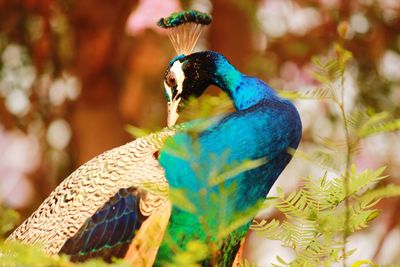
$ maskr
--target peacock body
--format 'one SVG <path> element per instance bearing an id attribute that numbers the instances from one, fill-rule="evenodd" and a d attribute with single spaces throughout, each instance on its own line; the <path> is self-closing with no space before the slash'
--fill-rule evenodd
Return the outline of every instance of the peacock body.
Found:
<path id="1" fill-rule="evenodd" d="M 170 62 L 164 78 L 164 82 L 168 105 L 168 125 L 173 126 L 186 102 L 191 96 L 199 97 L 211 83 L 221 88 L 233 101 L 236 111 L 220 117 L 194 121 L 144 137 L 100 155 L 82 166 L 62 182 L 27 220 L 10 235 L 9 240 L 19 240 L 27 243 L 42 244 L 45 251 L 51 254 L 68 253 L 73 261 L 82 261 L 94 257 L 101 257 L 107 261 L 114 257 L 127 258 L 136 266 L 161 266 L 171 260 L 177 249 L 184 251 L 192 240 L 216 243 L 217 259 L 205 259 L 202 265 L 230 266 L 252 219 L 261 202 L 291 158 L 288 149 L 297 149 L 301 136 L 301 122 L 296 109 L 289 101 L 281 99 L 269 86 L 259 79 L 242 74 L 221 54 L 209 51 L 190 54 L 200 32 L 198 25 L 210 23 L 210 18 L 192 11 L 172 16 L 170 20 L 161 20 L 161 25 L 183 34 L 191 43 L 185 44 L 184 39 L 172 37 L 176 49 L 183 44 L 184 50 Z M 176 191 L 182 192 L 193 208 L 189 211 L 176 203 L 171 206 L 169 194 Z M 257 162 L 256 166 L 232 173 L 223 179 L 213 179 L 247 161 Z M 195 24 L 194 36 L 176 29 L 180 24 L 187 28 L 188 23 Z M 225 229 L 226 234 L 218 238 L 221 229 Z"/>

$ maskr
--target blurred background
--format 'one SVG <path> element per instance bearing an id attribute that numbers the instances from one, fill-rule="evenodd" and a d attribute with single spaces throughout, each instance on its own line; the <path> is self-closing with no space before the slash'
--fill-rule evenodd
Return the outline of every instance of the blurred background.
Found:
<path id="1" fill-rule="evenodd" d="M 221 52 L 241 71 L 261 78 L 275 88 L 285 90 L 302 90 L 316 85 L 310 74 L 312 56 L 327 56 L 333 53 L 333 43 L 338 39 L 337 28 L 340 21 L 348 21 L 350 28 L 347 33 L 345 46 L 354 56 L 346 73 L 346 107 L 364 106 L 376 112 L 386 111 L 400 118 L 400 0 L 197 0 L 188 1 L 166 0 L 121 0 L 107 1 L 87 0 L 83 1 L 63 0 L 0 0 L 0 203 L 19 211 L 25 219 L 63 179 L 79 166 L 102 152 L 132 140 L 125 127 L 129 124 L 153 130 L 166 126 L 166 104 L 162 84 L 162 78 L 168 62 L 175 54 L 166 34 L 154 25 L 158 19 L 185 8 L 192 8 L 213 14 L 213 23 L 204 33 L 196 50 L 207 49 Z M 400 263 L 400 198 L 383 201 L 380 207 L 383 212 L 370 228 L 351 238 L 351 245 L 358 248 L 354 258 L 373 259 L 381 264 Z M 400 134 L 392 133 L 373 137 L 363 141 L 360 152 L 355 160 L 359 170 L 386 165 L 390 182 L 400 184 Z M 300 112 L 304 128 L 302 148 L 313 147 L 317 139 L 342 136 L 339 120 L 331 106 L 322 101 L 298 100 L 296 104 Z M 247 255 L 261 266 L 270 266 L 277 255 L 290 257 L 290 253 L 281 248 L 279 244 L 250 236 L 251 241 L 247 246 Z M 298 186 L 298 178 L 320 172 L 315 167 L 295 159 L 279 180 L 281 185 L 288 191 Z"/>

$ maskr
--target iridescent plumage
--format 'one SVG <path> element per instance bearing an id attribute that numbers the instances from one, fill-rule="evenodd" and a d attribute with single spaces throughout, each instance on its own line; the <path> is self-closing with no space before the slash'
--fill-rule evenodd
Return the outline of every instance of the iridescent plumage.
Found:
<path id="1" fill-rule="evenodd" d="M 169 225 L 166 232 L 180 249 L 184 250 L 190 241 L 197 240 L 205 242 L 215 242 L 219 252 L 217 259 L 219 266 L 231 266 L 242 239 L 257 209 L 278 177 L 292 157 L 289 151 L 296 149 L 300 141 L 302 128 L 299 114 L 292 103 L 279 97 L 267 84 L 255 77 L 248 76 L 240 72 L 220 53 L 209 51 L 203 51 L 185 56 L 175 58 L 171 63 L 166 75 L 174 71 L 176 76 L 184 76 L 183 89 L 176 85 L 183 101 L 191 96 L 199 97 L 211 84 L 217 86 L 230 96 L 237 111 L 224 115 L 217 120 L 203 122 L 207 127 L 195 133 L 189 130 L 179 132 L 167 140 L 161 151 L 160 162 L 166 171 L 166 176 L 171 190 L 183 191 L 192 205 L 191 212 L 178 204 L 173 206 Z M 218 182 L 212 181 L 216 177 L 248 160 L 260 162 L 255 168 L 239 171 Z M 156 263 L 171 261 L 173 252 L 167 242 L 163 242 L 158 253 Z M 217 237 L 223 229 L 231 227 L 237 225 L 219 241 Z M 236 225 L 237 217 L 248 218 Z M 177 149 L 181 152 L 177 155 L 173 151 Z M 207 265 L 209 261 L 205 260 L 203 264 Z M 177 101 L 175 96 L 171 101 Z"/>
<path id="2" fill-rule="evenodd" d="M 71 260 L 82 261 L 92 257 L 101 257 L 107 261 L 114 257 L 125 257 L 137 266 L 161 265 L 172 260 L 175 251 L 170 247 L 171 241 L 178 250 L 185 250 L 190 241 L 214 242 L 219 251 L 215 262 L 220 266 L 232 265 L 240 244 L 259 205 L 291 158 L 288 149 L 297 149 L 301 136 L 301 122 L 296 109 L 289 101 L 282 99 L 263 81 L 240 72 L 220 53 L 206 51 L 190 54 L 195 42 L 194 38 L 186 38 L 184 42 L 177 41 L 178 50 L 188 50 L 174 58 L 169 64 L 164 79 L 169 114 L 168 123 L 172 127 L 178 116 L 178 111 L 191 96 L 198 97 L 211 85 L 216 85 L 229 95 L 235 107 L 235 111 L 216 118 L 190 122 L 176 128 L 163 130 L 102 154 L 80 167 L 57 187 L 33 215 L 24 222 L 8 239 L 36 244 L 41 243 L 49 254 L 65 253 L 71 255 Z M 193 23 L 206 24 L 212 19 L 197 12 L 182 12 L 160 21 L 161 26 L 175 30 L 180 26 Z M 256 167 L 234 172 L 228 179 L 212 180 L 219 174 L 249 160 L 259 162 Z M 171 206 L 168 196 L 170 190 L 179 190 L 192 205 L 192 210 L 186 210 L 176 203 Z M 224 227 L 230 230 L 218 240 L 218 235 Z M 207 258 L 202 261 L 202 265 L 210 265 L 211 259 Z M 242 221 L 236 225 L 236 218 L 249 215 Z M 197 27 L 190 27 L 194 34 L 198 37 Z M 169 238 L 163 238 L 165 232 Z"/>

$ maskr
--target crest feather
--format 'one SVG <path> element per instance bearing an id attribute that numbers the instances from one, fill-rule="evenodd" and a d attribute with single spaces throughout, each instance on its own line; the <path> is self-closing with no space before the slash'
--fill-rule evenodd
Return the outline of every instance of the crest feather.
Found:
<path id="1" fill-rule="evenodd" d="M 191 53 L 195 46 L 199 38 L 204 26 L 211 24 L 212 19 L 210 15 L 193 10 L 189 10 L 171 14 L 169 17 L 159 19 L 157 24 L 158 26 L 167 30 L 168 31 L 168 35 L 178 55 L 182 54 L 187 55 Z"/>

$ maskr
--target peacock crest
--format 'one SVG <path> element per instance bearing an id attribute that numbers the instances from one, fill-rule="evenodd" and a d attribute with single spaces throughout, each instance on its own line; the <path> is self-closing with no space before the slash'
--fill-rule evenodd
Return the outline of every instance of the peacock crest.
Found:
<path id="1" fill-rule="evenodd" d="M 190 54 L 193 50 L 197 42 L 204 27 L 210 24 L 213 18 L 210 15 L 193 10 L 189 10 L 171 14 L 169 17 L 162 18 L 158 21 L 157 25 L 162 28 L 166 29 L 169 37 L 172 43 L 174 48 L 178 55 L 186 55 Z"/>

